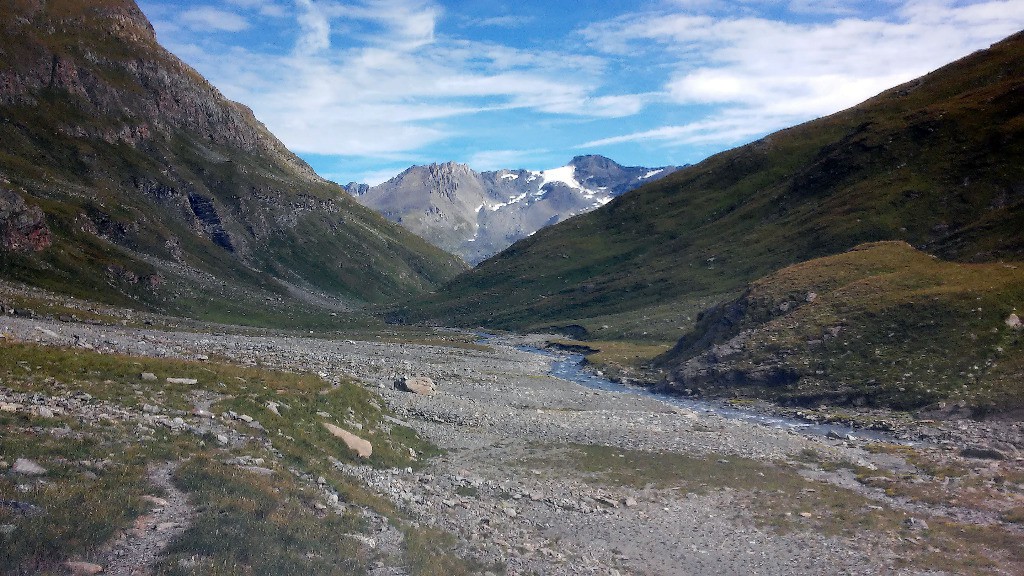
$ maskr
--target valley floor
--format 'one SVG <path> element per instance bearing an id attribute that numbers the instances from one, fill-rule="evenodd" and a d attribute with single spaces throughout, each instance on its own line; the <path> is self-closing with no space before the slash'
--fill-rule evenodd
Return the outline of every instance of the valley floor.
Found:
<path id="1" fill-rule="evenodd" d="M 393 412 L 380 424 L 407 425 L 443 451 L 402 467 L 373 467 L 349 458 L 314 458 L 380 500 L 376 511 L 363 513 L 363 535 L 337 535 L 356 539 L 362 570 L 371 574 L 458 573 L 455 564 L 469 571 L 514 574 L 651 574 L 680 575 L 747 574 L 1019 574 L 1023 569 L 1024 464 L 1005 434 L 1020 431 L 1016 425 L 1001 426 L 1001 448 L 961 453 L 961 447 L 991 446 L 990 438 L 957 438 L 955 443 L 906 444 L 816 437 L 675 407 L 652 398 L 593 390 L 547 375 L 551 359 L 516 348 L 525 338 L 506 336 L 478 345 L 455 342 L 449 345 L 163 330 L 4 316 L 0 321 L 2 340 L 137 356 L 191 359 L 318 374 L 329 391 L 351 377 L 380 395 Z M 306 506 L 318 517 L 370 507 L 369 498 L 326 489 L 314 470 L 303 470 L 275 447 L 289 435 L 267 424 L 277 418 L 278 406 L 250 414 L 264 430 L 232 427 L 231 415 L 216 416 L 217 386 L 211 382 L 206 391 L 193 390 L 194 410 L 177 411 L 180 426 L 206 438 L 202 446 L 247 474 L 298 477 L 316 496 Z M 415 563 L 410 534 L 428 534 L 460 563 Z M 393 383 L 401 375 L 430 376 L 438 386 L 434 395 L 420 395 L 396 390 Z M 28 396 L 13 389 L 9 378 L 0 383 L 0 402 L 46 405 L 54 397 Z M 264 435 L 247 457 L 234 455 L 240 434 Z M 401 532 L 378 511 L 393 507 L 408 526 Z M 85 555 L 99 564 L 110 558 L 110 548 Z M 195 559 L 180 558 L 173 570 L 186 570 Z M 0 500 L 16 501 L 19 494 L 0 493 Z M 147 407 L 137 417 L 161 417 Z M 20 454 L 4 453 L 9 468 Z M 965 423 L 964 430 L 975 433 L 985 428 Z M 957 430 L 956 422 L 930 428 Z M 438 331 L 438 343 L 454 333 Z M 17 529 L 19 519 L 0 521 Z"/>

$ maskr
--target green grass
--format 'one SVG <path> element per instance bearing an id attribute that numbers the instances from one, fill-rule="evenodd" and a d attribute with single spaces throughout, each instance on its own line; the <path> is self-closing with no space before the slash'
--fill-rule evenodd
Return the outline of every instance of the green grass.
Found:
<path id="1" fill-rule="evenodd" d="M 388 518 L 407 535 L 408 552 L 426 575 L 437 566 L 459 573 L 466 564 L 442 545 L 438 536 L 416 528 L 391 504 L 335 469 L 331 462 L 365 462 L 378 467 L 419 466 L 410 456 L 410 448 L 422 459 L 438 453 L 409 429 L 384 422 L 380 399 L 354 382 L 334 387 L 315 376 L 218 363 L 132 357 L 22 344 L 1 344 L 0 349 L 0 385 L 6 390 L 54 396 L 88 393 L 94 400 L 138 409 L 144 404 L 159 405 L 165 410 L 192 410 L 194 390 L 205 390 L 221 396 L 210 408 L 215 413 L 230 410 L 251 415 L 263 424 L 265 433 L 235 421 L 225 423 L 258 440 L 236 448 L 219 448 L 212 437 L 137 429 L 136 421 L 107 420 L 85 421 L 69 414 L 45 419 L 23 413 L 0 413 L 0 458 L 10 464 L 17 458 L 32 458 L 49 471 L 38 480 L 0 473 L 0 500 L 17 500 L 41 506 L 46 514 L 25 517 L 0 506 L 0 523 L 16 527 L 10 536 L 3 536 L 0 572 L 61 573 L 60 561 L 87 557 L 145 510 L 141 496 L 151 491 L 144 479 L 147 467 L 169 461 L 183 461 L 175 476 L 175 485 L 187 492 L 197 511 L 196 522 L 174 543 L 156 570 L 162 574 L 304 573 L 361 574 L 379 558 L 347 533 L 372 537 L 355 507 L 366 507 Z M 374 444 L 373 457 L 362 461 L 322 427 L 325 420 L 353 430 Z M 325 496 L 288 470 L 299 470 L 307 479 L 321 476 L 350 508 L 340 513 L 315 507 Z M 266 478 L 222 462 L 237 456 L 261 457 L 274 474 Z M 168 384 L 165 377 L 198 378 L 196 386 Z M 265 407 L 268 399 L 282 404 L 280 418 Z M 140 380 L 140 372 L 154 372 L 157 382 Z M 280 460 L 262 446 L 267 442 L 280 452 Z"/>
<path id="2" fill-rule="evenodd" d="M 364 520 L 355 513 L 317 515 L 312 504 L 318 497 L 289 474 L 278 474 L 270 478 L 255 475 L 206 457 L 196 457 L 184 464 L 176 474 L 176 484 L 195 498 L 195 504 L 204 511 L 187 531 L 170 546 L 155 573 L 171 575 L 202 574 L 315 574 L 336 575 L 365 574 L 371 558 L 359 541 L 345 534 L 364 534 L 368 531 Z"/>
<path id="3" fill-rule="evenodd" d="M 911 410 L 937 404 L 962 402 L 980 414 L 1021 409 L 1020 378 L 1024 360 L 1024 333 L 1006 326 L 1005 320 L 1024 299 L 1024 266 L 1005 264 L 967 264 L 941 261 L 899 242 L 868 244 L 846 253 L 791 266 L 751 284 L 739 299 L 704 313 L 694 330 L 658 362 L 671 370 L 693 357 L 708 368 L 698 376 L 676 372 L 677 387 L 696 388 L 711 394 L 738 394 L 801 404 L 869 405 Z M 702 353 L 743 333 L 742 343 L 731 353 L 711 362 Z M 768 368 L 781 377 L 760 381 L 756 374 Z"/>

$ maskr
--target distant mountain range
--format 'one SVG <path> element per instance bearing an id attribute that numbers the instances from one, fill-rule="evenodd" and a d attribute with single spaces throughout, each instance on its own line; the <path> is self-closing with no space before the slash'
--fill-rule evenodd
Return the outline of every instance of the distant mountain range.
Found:
<path id="1" fill-rule="evenodd" d="M 541 228 L 602 206 L 621 194 L 663 177 L 677 170 L 676 166 L 655 168 L 625 167 L 602 155 L 575 156 L 568 165 L 544 171 L 508 170 L 477 172 L 465 165 L 450 163 L 411 167 L 397 176 L 377 186 L 352 183 L 345 187 L 360 203 L 375 210 L 435 245 L 475 265 Z"/>

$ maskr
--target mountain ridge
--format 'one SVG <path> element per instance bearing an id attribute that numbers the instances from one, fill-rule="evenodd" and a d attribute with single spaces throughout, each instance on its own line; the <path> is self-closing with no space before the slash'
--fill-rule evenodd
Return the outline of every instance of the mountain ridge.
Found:
<path id="1" fill-rule="evenodd" d="M 450 162 L 411 167 L 378 186 L 351 183 L 345 187 L 360 203 L 376 210 L 390 220 L 400 224 L 442 249 L 457 254 L 471 264 L 477 264 L 520 239 L 529 236 L 541 228 L 591 210 L 644 183 L 665 176 L 679 168 L 674 166 L 656 168 L 626 167 L 600 155 L 575 156 L 566 166 L 542 171 L 512 169 L 478 172 L 466 165 Z"/>

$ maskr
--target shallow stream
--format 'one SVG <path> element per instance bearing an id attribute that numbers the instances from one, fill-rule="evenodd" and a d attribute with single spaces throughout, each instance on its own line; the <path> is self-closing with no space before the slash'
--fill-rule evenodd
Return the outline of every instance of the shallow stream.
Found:
<path id="1" fill-rule="evenodd" d="M 585 368 L 585 359 L 583 355 L 559 352 L 527 346 L 516 346 L 519 350 L 544 356 L 551 359 L 550 375 L 593 389 L 626 394 L 634 394 L 649 397 L 672 406 L 688 409 L 698 413 L 713 414 L 729 419 L 742 421 L 817 436 L 848 437 L 892 442 L 896 441 L 893 436 L 884 432 L 850 427 L 838 424 L 824 424 L 812 423 L 802 420 L 772 415 L 733 406 L 721 401 L 700 399 L 655 392 L 645 388 L 624 385 L 600 376 Z"/>

